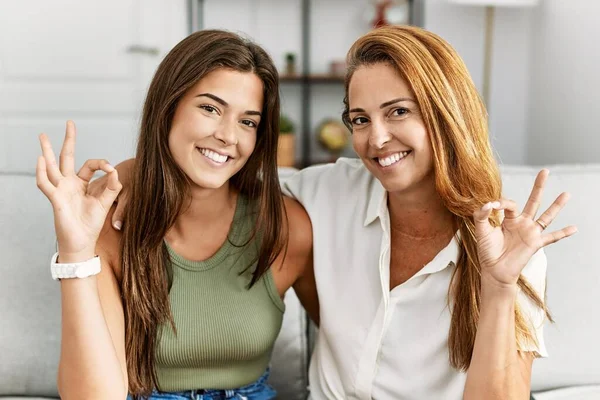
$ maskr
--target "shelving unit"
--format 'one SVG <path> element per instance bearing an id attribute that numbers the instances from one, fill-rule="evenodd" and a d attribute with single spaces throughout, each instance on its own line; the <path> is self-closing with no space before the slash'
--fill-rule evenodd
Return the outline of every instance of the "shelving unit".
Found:
<path id="1" fill-rule="evenodd" d="M 323 74 L 314 74 L 310 75 L 284 75 L 280 76 L 280 81 L 286 83 L 304 83 L 308 84 L 313 83 L 327 83 L 338 84 L 344 82 L 344 77 L 342 76 Z"/>
<path id="2" fill-rule="evenodd" d="M 311 131 L 311 113 L 312 109 L 311 98 L 311 90 L 313 85 L 321 84 L 334 85 L 342 85 L 344 81 L 344 76 L 324 74 L 312 74 L 310 66 L 311 55 L 310 52 L 310 31 L 311 7 L 313 0 L 302 0 L 301 5 L 301 14 L 302 44 L 301 48 L 302 60 L 301 74 L 289 76 L 290 75 L 284 75 L 280 77 L 281 84 L 296 84 L 301 85 L 301 127 L 298 132 L 301 137 L 301 158 L 297 163 L 297 168 L 303 168 L 323 160 L 314 160 L 311 156 L 311 141 L 314 140 L 314 135 Z M 410 23 L 414 25 L 423 26 L 423 13 L 425 0 L 409 0 L 411 10 Z"/>

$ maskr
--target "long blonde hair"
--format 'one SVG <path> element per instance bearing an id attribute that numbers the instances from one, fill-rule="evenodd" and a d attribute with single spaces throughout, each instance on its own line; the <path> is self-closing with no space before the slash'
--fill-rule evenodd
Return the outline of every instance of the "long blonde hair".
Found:
<path id="1" fill-rule="evenodd" d="M 350 81 L 358 66 L 386 63 L 394 67 L 406 80 L 413 90 L 432 144 L 436 187 L 446 207 L 455 217 L 455 222 L 460 233 L 460 253 L 449 289 L 448 299 L 452 314 L 448 342 L 451 366 L 466 371 L 470 365 L 480 312 L 481 294 L 481 274 L 474 231 L 473 212 L 487 202 L 494 201 L 501 197 L 502 185 L 498 166 L 494 158 L 489 139 L 487 112 L 463 61 L 452 47 L 440 37 L 421 28 L 406 26 L 386 26 L 367 33 L 354 43 L 347 55 L 348 72 L 346 76 L 343 120 L 350 129 L 348 91 Z M 522 348 L 527 343 L 536 343 L 530 324 L 516 304 L 515 321 L 518 347 Z M 517 283 L 527 296 L 551 318 L 543 302 L 522 275 Z M 489 218 L 492 226 L 499 226 L 501 217 L 496 213 Z"/>

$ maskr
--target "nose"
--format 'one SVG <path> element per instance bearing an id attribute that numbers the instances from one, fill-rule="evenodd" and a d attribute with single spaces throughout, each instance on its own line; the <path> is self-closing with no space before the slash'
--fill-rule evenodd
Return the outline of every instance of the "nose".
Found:
<path id="1" fill-rule="evenodd" d="M 386 144 L 392 140 L 392 136 L 388 129 L 387 125 L 382 122 L 372 121 L 372 128 L 369 137 L 369 145 L 377 149 L 382 149 Z"/>
<path id="2" fill-rule="evenodd" d="M 214 137 L 225 145 L 237 145 L 238 141 L 236 132 L 237 122 L 227 118 L 222 118 L 214 134 Z"/>

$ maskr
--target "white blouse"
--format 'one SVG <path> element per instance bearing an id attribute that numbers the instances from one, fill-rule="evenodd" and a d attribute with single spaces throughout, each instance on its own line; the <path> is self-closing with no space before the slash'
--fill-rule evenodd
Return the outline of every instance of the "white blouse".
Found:
<path id="1" fill-rule="evenodd" d="M 448 287 L 459 253 L 458 243 L 455 238 L 428 264 L 411 278 L 390 291 L 390 225 L 386 191 L 358 159 L 340 159 L 334 164 L 312 167 L 298 172 L 284 182 L 284 193 L 296 199 L 305 207 L 313 223 L 314 267 L 320 303 L 320 327 L 310 365 L 309 378 L 312 400 L 462 399 L 466 374 L 451 367 L 449 363 L 448 338 L 450 315 L 447 305 Z M 534 326 L 539 346 L 527 349 L 546 356 L 543 334 L 544 312 L 536 307 L 525 295 L 519 293 L 518 302 Z M 522 272 L 543 299 L 545 290 L 546 260 L 544 253 L 540 250 Z"/>

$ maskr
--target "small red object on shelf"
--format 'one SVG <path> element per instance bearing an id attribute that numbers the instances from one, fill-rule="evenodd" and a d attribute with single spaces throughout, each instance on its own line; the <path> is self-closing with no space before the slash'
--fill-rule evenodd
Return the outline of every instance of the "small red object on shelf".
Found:
<path id="1" fill-rule="evenodd" d="M 372 23 L 373 27 L 376 28 L 390 24 L 386 19 L 385 15 L 386 13 L 386 9 L 390 7 L 394 2 L 391 0 L 382 0 L 384 1 L 379 1 L 375 4 L 376 10 L 375 17 Z"/>

